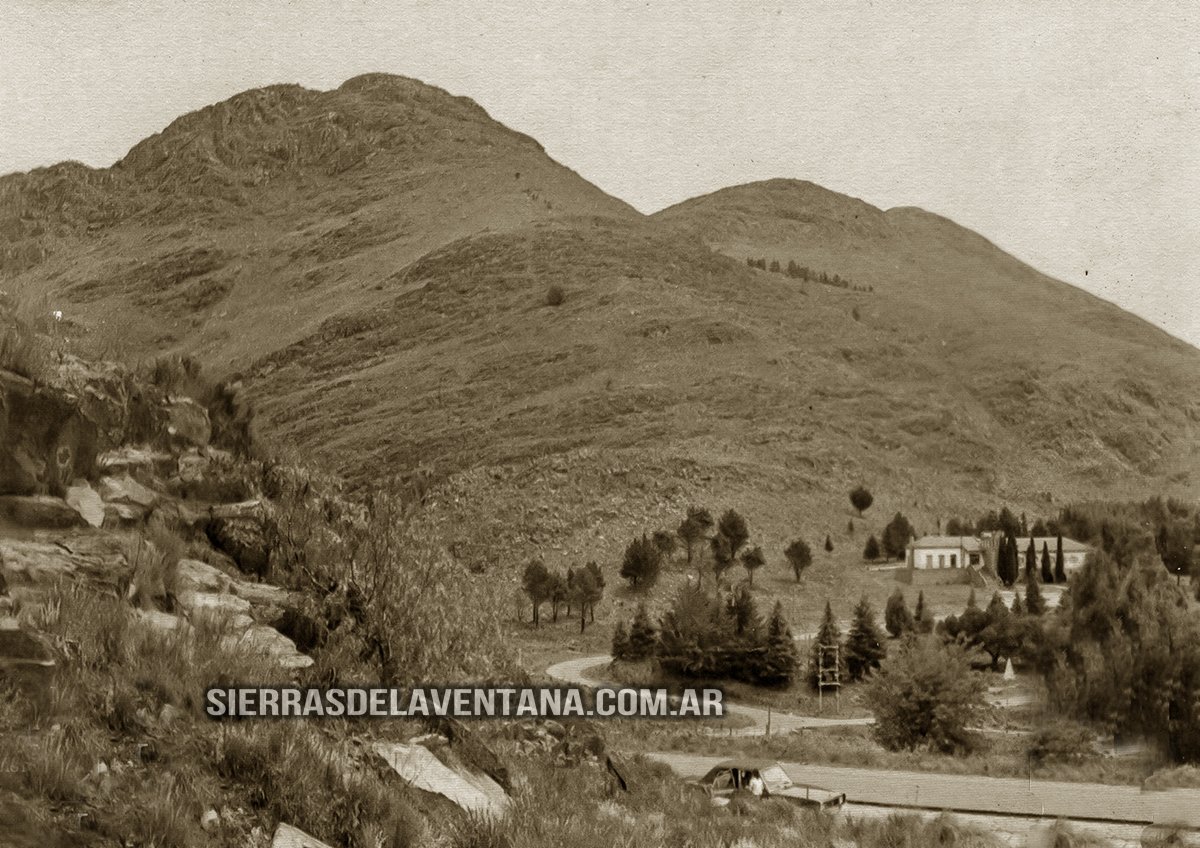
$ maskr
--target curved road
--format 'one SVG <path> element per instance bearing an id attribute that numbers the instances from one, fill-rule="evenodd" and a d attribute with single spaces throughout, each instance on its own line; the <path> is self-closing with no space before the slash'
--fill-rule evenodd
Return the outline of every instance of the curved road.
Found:
<path id="1" fill-rule="evenodd" d="M 872 808 L 951 810 L 987 817 L 989 821 L 1002 817 L 1020 817 L 1030 825 L 1023 831 L 1029 835 L 1039 820 L 1060 818 L 1097 823 L 1106 838 L 1127 843 L 1142 824 L 1176 824 L 1200 829 L 1200 790 L 1143 791 L 1140 787 L 919 772 L 782 763 L 794 782 L 825 786 L 846 792 L 852 813 L 858 814 L 860 804 Z M 590 676 L 587 670 L 612 661 L 609 655 L 595 655 L 557 663 L 547 668 L 547 674 L 556 680 L 580 686 L 619 686 Z M 771 730 L 785 733 L 799 729 L 872 723 L 870 718 L 844 719 L 815 717 L 770 711 Z M 647 752 L 647 756 L 665 763 L 682 776 L 699 776 L 724 758 L 669 752 Z M 745 735 L 765 734 L 768 710 L 726 702 L 726 714 L 740 715 L 754 722 L 752 726 L 734 732 Z"/>
<path id="2" fill-rule="evenodd" d="M 801 715 L 732 703 L 725 701 L 725 711 L 727 715 L 735 715 L 751 721 L 751 725 L 730 731 L 734 735 L 754 736 L 766 734 L 769 720 L 771 733 L 788 733 L 799 729 L 873 724 L 874 718 L 831 718 Z M 617 687 L 622 684 L 597 679 L 587 674 L 588 669 L 612 663 L 611 655 L 594 655 L 561 662 L 551 666 L 545 671 L 550 677 L 563 682 L 581 686 L 608 686 Z"/>

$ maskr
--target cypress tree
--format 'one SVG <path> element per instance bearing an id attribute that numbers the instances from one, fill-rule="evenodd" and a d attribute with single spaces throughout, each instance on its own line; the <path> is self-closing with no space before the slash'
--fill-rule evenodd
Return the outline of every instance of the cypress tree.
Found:
<path id="1" fill-rule="evenodd" d="M 919 592 L 917 603 L 914 612 L 914 624 L 915 628 L 918 633 L 928 633 L 932 632 L 934 625 L 934 619 L 932 613 L 926 605 L 923 590 Z"/>
<path id="2" fill-rule="evenodd" d="M 1035 544 L 1033 537 L 1030 537 L 1028 546 L 1025 553 L 1025 568 L 1026 576 L 1036 571 L 1037 564 L 1037 560 Z"/>
<path id="3" fill-rule="evenodd" d="M 827 553 L 833 552 L 834 547 L 830 536 L 827 535 L 824 546 Z"/>
<path id="4" fill-rule="evenodd" d="M 1060 583 L 1065 583 L 1067 579 L 1063 548 L 1063 541 L 1061 533 L 1057 536 L 1055 560 L 1055 580 Z"/>
<path id="5" fill-rule="evenodd" d="M 1011 606 L 1011 611 L 1014 616 L 1024 616 L 1025 610 L 1019 590 L 1014 590 L 1014 597 Z"/>
<path id="6" fill-rule="evenodd" d="M 907 606 L 902 590 L 898 587 L 889 598 L 885 608 L 885 624 L 889 633 L 896 638 L 913 629 L 914 623 L 913 617 Z"/>
<path id="7" fill-rule="evenodd" d="M 881 554 L 880 546 L 875 536 L 870 535 L 864 547 L 863 556 L 865 560 L 872 561 L 877 560 Z"/>
<path id="8" fill-rule="evenodd" d="M 1055 579 L 1052 569 L 1048 546 L 1044 541 L 1041 557 L 1041 574 L 1042 582 L 1048 584 L 1054 583 Z"/>
<path id="9" fill-rule="evenodd" d="M 865 594 L 854 610 L 852 625 L 849 631 L 845 647 L 847 670 L 849 681 L 858 681 L 879 667 L 886 654 L 883 642 L 885 637 L 875 620 L 875 614 Z"/>
<path id="10" fill-rule="evenodd" d="M 816 691 L 819 681 L 819 668 L 822 646 L 828 646 L 841 645 L 842 635 L 832 612 L 831 604 L 827 602 L 822 622 L 813 643 L 808 677 L 810 686 Z M 846 673 L 844 652 L 839 652 L 839 674 L 843 679 Z M 831 660 L 832 654 L 825 657 L 827 665 Z"/>

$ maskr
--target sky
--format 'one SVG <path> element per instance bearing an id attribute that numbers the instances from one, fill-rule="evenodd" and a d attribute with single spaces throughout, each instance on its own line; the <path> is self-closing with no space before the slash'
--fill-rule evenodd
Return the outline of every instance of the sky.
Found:
<path id="1" fill-rule="evenodd" d="M 408 75 L 475 99 L 496 119 L 539 140 L 550 155 L 646 213 L 725 186 L 778 176 L 806 179 L 881 207 L 913 205 L 950 217 L 1053 276 L 1083 287 L 1200 346 L 1200 37 L 1200 4 L 1096 0 L 1065 2 L 821 2 L 564 0 L 557 2 L 262 0 L 6 0 L 0 10 L 0 174 L 71 159 L 105 167 L 179 115 L 254 87 L 287 81 L 326 90 L 361 72 L 379 71 Z"/>

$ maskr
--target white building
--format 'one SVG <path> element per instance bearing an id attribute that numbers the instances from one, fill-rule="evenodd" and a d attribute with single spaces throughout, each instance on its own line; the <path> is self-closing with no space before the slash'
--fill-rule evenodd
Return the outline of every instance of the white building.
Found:
<path id="1" fill-rule="evenodd" d="M 907 552 L 907 563 L 909 567 L 920 569 L 955 569 L 969 566 L 978 568 L 983 565 L 982 545 L 978 538 L 971 536 L 925 536 L 909 544 Z"/>
<path id="2" fill-rule="evenodd" d="M 995 550 L 999 542 L 999 533 L 986 533 L 982 539 L 971 536 L 924 536 L 910 543 L 907 550 L 906 562 L 909 567 L 924 570 L 929 569 L 982 568 L 986 563 L 994 566 Z M 1090 548 L 1087 544 L 1063 537 L 1064 569 L 1068 574 L 1082 568 Z M 1051 536 L 1033 537 L 1039 570 L 1044 545 L 1049 551 L 1052 569 L 1055 563 L 1057 537 Z M 1031 537 L 1017 537 L 1018 564 L 1023 573 L 1025 565 L 1025 556 Z"/>

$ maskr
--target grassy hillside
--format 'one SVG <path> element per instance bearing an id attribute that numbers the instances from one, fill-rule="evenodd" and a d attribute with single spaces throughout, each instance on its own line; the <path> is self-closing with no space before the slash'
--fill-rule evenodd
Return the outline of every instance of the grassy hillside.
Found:
<path id="1" fill-rule="evenodd" d="M 5 285 L 44 290 L 79 331 L 124 340 L 131 353 L 184 348 L 218 370 L 244 375 L 272 440 L 363 482 L 386 475 L 419 473 L 443 484 L 437 500 L 464 556 L 492 563 L 534 556 L 615 560 L 630 534 L 677 522 L 688 502 L 740 507 L 775 556 L 798 533 L 818 544 L 828 532 L 848 551 L 901 509 L 924 531 L 942 519 L 1008 504 L 1033 515 L 1053 513 L 1055 500 L 1162 493 L 1195 497 L 1200 476 L 1200 353 L 1112 306 L 1027 267 L 970 231 L 918 209 L 883 210 L 807 183 L 781 180 L 727 189 L 645 218 L 549 159 L 535 142 L 493 122 L 475 104 L 410 80 L 372 74 L 325 93 L 284 85 L 251 92 L 182 118 L 103 172 L 71 164 L 2 179 Z M 852 282 L 843 289 L 747 267 L 746 257 L 796 262 Z M 861 481 L 876 493 L 876 505 L 851 538 L 846 491 Z"/>

